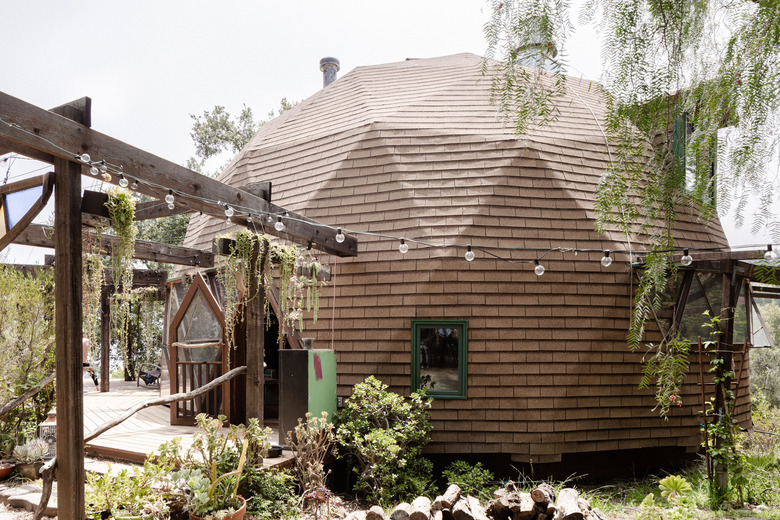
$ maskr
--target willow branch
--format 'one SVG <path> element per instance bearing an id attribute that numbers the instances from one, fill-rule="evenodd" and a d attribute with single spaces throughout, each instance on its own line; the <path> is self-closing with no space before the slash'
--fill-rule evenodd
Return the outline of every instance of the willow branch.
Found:
<path id="1" fill-rule="evenodd" d="M 53 372 L 48 375 L 34 387 L 30 389 L 20 396 L 0 408 L 0 419 L 25 401 L 34 396 L 41 391 L 42 391 L 45 386 L 55 379 L 56 374 Z"/>

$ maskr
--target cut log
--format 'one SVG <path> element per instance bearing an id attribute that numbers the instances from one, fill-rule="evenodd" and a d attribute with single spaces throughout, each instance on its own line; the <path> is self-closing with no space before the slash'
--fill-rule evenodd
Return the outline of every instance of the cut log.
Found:
<path id="1" fill-rule="evenodd" d="M 432 503 L 427 497 L 421 496 L 412 501 L 412 510 L 410 516 L 410 520 L 431 520 Z"/>
<path id="2" fill-rule="evenodd" d="M 583 513 L 591 510 L 591 507 L 589 501 L 583 497 L 578 497 L 577 502 L 577 504 L 579 508 Z"/>
<path id="3" fill-rule="evenodd" d="M 471 513 L 468 501 L 469 500 L 461 499 L 454 504 L 451 509 L 454 520 L 475 520 Z"/>
<path id="4" fill-rule="evenodd" d="M 558 495 L 556 503 L 557 511 L 555 518 L 555 520 L 583 520 L 584 516 L 577 503 L 579 494 L 574 488 L 564 488 Z"/>
<path id="5" fill-rule="evenodd" d="M 344 520 L 367 520 L 367 512 L 365 511 L 354 511 L 346 516 Z"/>
<path id="6" fill-rule="evenodd" d="M 588 520 L 608 520 L 607 516 L 598 508 L 595 508 L 588 511 L 585 517 Z"/>
<path id="7" fill-rule="evenodd" d="M 514 520 L 530 520 L 537 516 L 539 511 L 536 508 L 536 504 L 531 497 L 531 493 L 516 493 L 508 497 L 510 500 L 509 507 L 513 514 Z"/>
<path id="8" fill-rule="evenodd" d="M 432 520 L 444 520 L 443 511 L 444 510 L 437 509 L 433 509 L 432 512 Z"/>
<path id="9" fill-rule="evenodd" d="M 467 496 L 466 499 L 468 503 L 471 515 L 475 520 L 488 520 L 484 509 L 481 504 L 477 498 L 471 496 Z"/>
<path id="10" fill-rule="evenodd" d="M 439 507 L 434 506 L 434 508 L 447 509 L 452 510 L 455 503 L 460 499 L 461 495 L 461 491 L 460 487 L 455 484 L 451 484 L 440 498 Z"/>
<path id="11" fill-rule="evenodd" d="M 556 497 L 555 490 L 550 484 L 546 483 L 542 483 L 530 492 L 533 500 L 538 503 L 555 503 Z"/>
<path id="12" fill-rule="evenodd" d="M 486 512 L 487 514 L 497 520 L 509 520 L 513 514 L 509 506 L 510 504 L 508 496 L 502 496 L 489 503 Z"/>
<path id="13" fill-rule="evenodd" d="M 366 520 L 386 520 L 385 516 L 384 511 L 381 506 L 374 505 L 367 511 L 366 516 Z"/>
<path id="14" fill-rule="evenodd" d="M 390 515 L 390 520 L 410 520 L 410 516 L 412 511 L 412 505 L 404 502 L 397 505 Z"/>

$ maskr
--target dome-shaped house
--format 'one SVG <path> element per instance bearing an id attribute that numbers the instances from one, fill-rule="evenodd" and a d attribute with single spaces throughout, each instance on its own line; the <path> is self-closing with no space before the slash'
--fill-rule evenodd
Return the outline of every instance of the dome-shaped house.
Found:
<path id="1" fill-rule="evenodd" d="M 664 422 L 654 410 L 653 389 L 640 389 L 642 352 L 632 352 L 625 346 L 636 280 L 625 237 L 616 232 L 595 233 L 594 194 L 609 157 L 602 122 L 605 109 L 591 82 L 570 78 L 558 122 L 519 138 L 490 101 L 491 77 L 482 73 L 483 59 L 470 53 L 356 68 L 263 127 L 221 175 L 220 180 L 236 187 L 263 180 L 272 182 L 273 202 L 315 220 L 359 235 L 358 256 L 344 259 L 321 255 L 334 274 L 323 292 L 318 322 L 305 325 L 316 346 L 335 348 L 338 362 L 338 395 L 349 396 L 352 386 L 372 374 L 403 395 L 422 385 L 436 398 L 431 412 L 434 428 L 428 452 L 460 458 L 498 456 L 508 463 L 574 463 L 590 455 L 631 454 L 615 462 L 696 452 L 701 444 L 701 404 L 697 365 L 693 364 L 679 407 Z M 680 244 L 692 249 L 728 246 L 721 225 L 681 214 L 676 233 Z M 206 248 L 227 224 L 193 216 L 185 245 Z M 723 271 L 697 273 L 684 297 L 702 308 L 702 297 L 721 290 Z M 738 381 L 739 419 L 745 422 L 749 408 L 746 374 Z M 613 263 L 606 267 L 599 261 L 609 249 Z M 642 250 L 641 237 L 634 237 L 630 247 Z M 536 262 L 545 269 L 541 276 L 535 273 Z M 409 252 L 399 251 L 401 237 Z M 470 246 L 474 261 L 464 258 Z"/>

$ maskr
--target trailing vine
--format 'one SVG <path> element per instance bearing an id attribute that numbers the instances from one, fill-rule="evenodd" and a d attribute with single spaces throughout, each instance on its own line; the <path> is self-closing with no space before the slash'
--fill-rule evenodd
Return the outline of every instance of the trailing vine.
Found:
<path id="1" fill-rule="evenodd" d="M 235 329 L 244 318 L 247 304 L 260 293 L 264 295 L 264 311 L 266 318 L 266 327 L 270 326 L 270 302 L 275 266 L 279 277 L 279 341 L 283 339 L 286 329 L 295 327 L 297 321 L 299 330 L 303 330 L 303 309 L 311 311 L 315 323 L 319 307 L 319 292 L 324 283 L 317 278 L 322 266 L 316 261 L 306 261 L 303 251 L 296 246 L 279 243 L 268 235 L 255 233 L 243 229 L 229 235 L 219 236 L 215 240 L 230 239 L 231 246 L 228 254 L 220 256 L 220 280 L 225 290 L 225 306 L 226 342 L 232 348 L 236 347 Z M 253 288 L 248 285 L 254 278 L 259 286 Z M 258 252 L 257 258 L 254 262 L 254 250 Z"/>
<path id="2" fill-rule="evenodd" d="M 99 358 L 99 350 L 95 347 L 100 344 L 101 336 L 101 318 L 102 312 L 101 305 L 102 289 L 104 280 L 103 251 L 100 246 L 100 237 L 102 233 L 103 226 L 100 222 L 93 232 L 88 231 L 83 233 L 82 237 L 83 241 L 82 255 L 83 269 L 83 311 L 84 335 L 88 339 L 91 359 L 96 362 Z"/>
<path id="3" fill-rule="evenodd" d="M 108 210 L 113 232 L 119 238 L 111 249 L 111 261 L 115 290 L 112 296 L 112 322 L 114 334 L 118 341 L 124 362 L 126 367 L 129 361 L 127 356 L 132 309 L 136 296 L 133 290 L 133 259 L 135 251 L 135 238 L 138 232 L 134 222 L 135 214 L 135 202 L 131 193 L 120 189 L 108 191 L 108 200 L 105 204 Z"/>

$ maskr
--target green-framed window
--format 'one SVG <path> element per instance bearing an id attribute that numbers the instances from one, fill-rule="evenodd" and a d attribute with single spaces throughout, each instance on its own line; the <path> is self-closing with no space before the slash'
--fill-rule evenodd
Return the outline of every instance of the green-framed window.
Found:
<path id="1" fill-rule="evenodd" d="M 427 388 L 429 396 L 441 399 L 465 399 L 467 395 L 467 356 L 468 330 L 467 321 L 443 320 L 412 320 L 412 391 L 423 387 Z"/>

